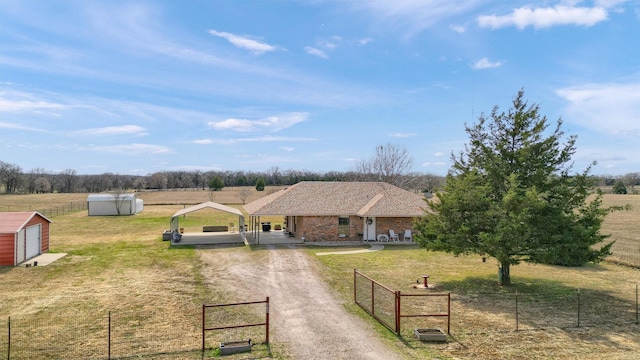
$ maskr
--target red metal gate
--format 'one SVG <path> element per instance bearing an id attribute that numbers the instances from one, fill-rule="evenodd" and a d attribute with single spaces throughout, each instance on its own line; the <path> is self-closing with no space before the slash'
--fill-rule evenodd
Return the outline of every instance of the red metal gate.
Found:
<path id="1" fill-rule="evenodd" d="M 220 304 L 207 305 L 203 304 L 202 311 L 202 352 L 206 351 L 205 350 L 205 331 L 219 330 L 239 328 L 261 326 L 265 326 L 266 339 L 265 343 L 268 344 L 269 342 L 269 297 L 266 297 L 266 300 L 262 301 L 247 302 Z M 231 306 L 236 306 L 256 304 L 260 304 L 265 303 L 265 322 L 261 323 L 257 323 L 236 325 L 216 327 L 206 327 L 206 309 L 211 308 Z"/>
<path id="2" fill-rule="evenodd" d="M 447 317 L 447 333 L 450 334 L 450 324 L 451 298 L 450 293 L 432 293 L 410 294 L 403 294 L 399 291 L 395 291 L 371 278 L 354 269 L 354 302 L 373 317 L 396 334 L 400 335 L 401 331 L 401 318 L 428 317 Z M 428 313 L 406 314 L 402 313 L 402 297 L 447 297 L 446 313 Z"/>

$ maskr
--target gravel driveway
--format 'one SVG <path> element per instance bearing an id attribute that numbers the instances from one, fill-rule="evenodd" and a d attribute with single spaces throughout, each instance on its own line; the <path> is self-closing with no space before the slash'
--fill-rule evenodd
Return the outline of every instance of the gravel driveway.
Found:
<path id="1" fill-rule="evenodd" d="M 343 304 L 317 275 L 313 264 L 304 252 L 291 245 L 291 247 L 267 247 L 263 250 L 253 250 L 263 253 L 255 254 L 242 250 L 221 253 L 214 249 L 200 251 L 201 257 L 206 264 L 205 275 L 214 277 L 217 285 L 225 284 L 234 287 L 234 292 L 257 298 L 270 297 L 271 342 L 283 344 L 296 359 L 402 359 L 402 357 L 384 344 L 379 338 L 371 324 L 344 310 Z"/>

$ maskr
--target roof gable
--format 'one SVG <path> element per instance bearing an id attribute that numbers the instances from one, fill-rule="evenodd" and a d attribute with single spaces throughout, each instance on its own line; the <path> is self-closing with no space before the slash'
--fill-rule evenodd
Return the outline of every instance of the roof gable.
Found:
<path id="1" fill-rule="evenodd" d="M 415 217 L 424 215 L 425 202 L 422 196 L 383 182 L 301 182 L 287 188 L 244 205 L 245 210 L 251 215 L 325 216 L 340 215 L 348 215 L 390 217 Z"/>
<path id="2" fill-rule="evenodd" d="M 34 212 L 0 212 L 0 233 L 16 233 L 26 225 L 33 217 L 38 216 L 44 219 L 50 223 L 52 221 L 47 218 L 35 210 Z"/>

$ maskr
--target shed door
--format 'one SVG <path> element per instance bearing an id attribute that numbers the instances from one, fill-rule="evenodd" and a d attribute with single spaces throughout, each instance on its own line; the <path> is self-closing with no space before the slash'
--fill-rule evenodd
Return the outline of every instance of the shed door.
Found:
<path id="1" fill-rule="evenodd" d="M 40 254 L 41 248 L 41 226 L 42 225 L 39 224 L 28 227 L 26 231 L 26 260 L 36 256 Z"/>
<path id="2" fill-rule="evenodd" d="M 22 229 L 18 232 L 17 238 L 17 242 L 15 250 L 16 256 L 16 264 L 18 264 L 24 261 L 25 259 L 25 231 L 26 230 Z"/>

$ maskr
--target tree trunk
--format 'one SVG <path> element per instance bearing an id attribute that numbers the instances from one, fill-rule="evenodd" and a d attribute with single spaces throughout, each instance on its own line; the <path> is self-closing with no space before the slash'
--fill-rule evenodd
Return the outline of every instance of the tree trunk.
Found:
<path id="1" fill-rule="evenodd" d="M 500 267 L 499 270 L 499 275 L 500 285 L 506 286 L 510 286 L 511 284 L 510 271 L 510 263 L 506 262 L 502 262 Z"/>

